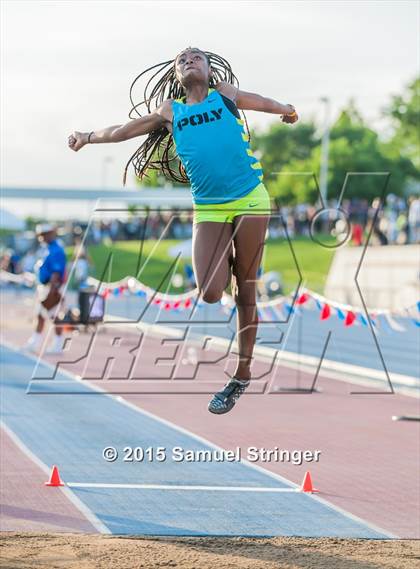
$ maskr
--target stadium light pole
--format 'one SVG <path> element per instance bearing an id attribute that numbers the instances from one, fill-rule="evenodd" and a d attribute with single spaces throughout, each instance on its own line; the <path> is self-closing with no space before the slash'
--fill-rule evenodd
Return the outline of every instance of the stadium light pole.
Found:
<path id="1" fill-rule="evenodd" d="M 323 102 L 325 106 L 324 115 L 324 126 L 322 138 L 321 149 L 320 181 L 320 192 L 324 205 L 326 205 L 327 195 L 328 159 L 329 161 L 329 148 L 330 128 L 329 124 L 330 118 L 330 101 L 328 97 L 321 97 L 321 102 Z"/>

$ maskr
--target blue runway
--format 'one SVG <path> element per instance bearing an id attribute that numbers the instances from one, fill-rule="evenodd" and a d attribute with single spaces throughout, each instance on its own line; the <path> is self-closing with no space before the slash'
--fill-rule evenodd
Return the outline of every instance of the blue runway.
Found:
<path id="1" fill-rule="evenodd" d="M 67 483 L 123 484 L 184 486 L 184 489 L 158 489 L 102 487 L 71 487 L 75 494 L 113 534 L 216 536 L 285 536 L 371 538 L 385 538 L 389 536 L 350 516 L 343 514 L 310 495 L 289 491 L 293 486 L 243 462 L 173 462 L 170 451 L 176 446 L 192 450 L 215 449 L 198 439 L 122 402 L 114 397 L 100 393 L 92 395 L 93 387 L 59 373 L 56 379 L 44 383 L 46 393 L 42 394 L 43 384 L 39 381 L 36 394 L 31 385 L 31 394 L 26 393 L 35 364 L 32 358 L 2 346 L 2 418 L 7 427 L 46 465 L 59 465 L 61 477 Z M 163 447 L 168 451 L 165 462 L 123 462 L 124 447 Z M 250 487 L 254 489 L 243 491 L 218 491 L 193 489 L 197 486 Z M 106 462 L 102 455 L 103 448 L 110 446 L 115 447 L 121 455 L 115 462 Z M 67 393 L 72 390 L 79 392 L 84 389 L 89 395 Z"/>

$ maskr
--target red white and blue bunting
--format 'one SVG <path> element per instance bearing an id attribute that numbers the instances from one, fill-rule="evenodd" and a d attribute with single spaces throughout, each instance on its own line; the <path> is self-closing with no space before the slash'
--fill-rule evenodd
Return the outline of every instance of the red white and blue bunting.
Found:
<path id="1" fill-rule="evenodd" d="M 324 322 L 335 316 L 346 327 L 362 326 L 367 327 L 371 325 L 376 331 L 382 330 L 386 332 L 405 332 L 407 321 L 416 327 L 420 329 L 420 301 L 399 310 L 375 309 L 369 308 L 367 312 L 361 308 L 333 301 L 308 289 L 301 287 L 298 291 L 285 296 L 280 296 L 265 302 L 257 302 L 257 308 L 259 320 L 265 322 L 286 322 L 288 317 L 292 315 L 300 316 L 303 309 L 317 310 L 319 314 L 319 320 Z M 202 308 L 207 304 L 199 297 L 197 288 L 185 293 L 172 295 L 161 293 L 145 285 L 133 277 L 127 277 L 118 282 L 102 283 L 90 276 L 88 282 L 104 299 L 135 295 L 144 298 L 149 304 L 158 306 L 163 310 L 176 312 L 186 310 L 195 307 Z M 0 282 L 12 283 L 30 287 L 35 286 L 36 282 L 34 275 L 27 273 L 15 275 L 1 269 L 0 274 Z M 232 314 L 236 309 L 234 298 L 225 292 L 218 305 L 225 314 Z M 403 323 L 397 318 L 404 318 Z"/>

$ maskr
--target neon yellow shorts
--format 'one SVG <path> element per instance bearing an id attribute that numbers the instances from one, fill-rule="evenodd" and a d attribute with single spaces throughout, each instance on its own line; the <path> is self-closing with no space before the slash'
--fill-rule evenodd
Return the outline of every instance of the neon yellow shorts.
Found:
<path id="1" fill-rule="evenodd" d="M 220 204 L 193 204 L 194 214 L 193 223 L 198 223 L 206 221 L 233 223 L 234 217 L 241 215 L 271 215 L 271 208 L 270 197 L 263 183 L 260 183 L 247 195 L 239 199 Z"/>

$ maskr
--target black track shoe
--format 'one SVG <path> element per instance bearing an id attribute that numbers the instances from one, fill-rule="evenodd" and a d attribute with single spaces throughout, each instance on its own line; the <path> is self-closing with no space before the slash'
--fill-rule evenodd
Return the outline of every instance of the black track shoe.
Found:
<path id="1" fill-rule="evenodd" d="M 216 393 L 208 405 L 208 409 L 211 413 L 218 414 L 224 414 L 230 411 L 234 406 L 236 402 L 249 385 L 251 380 L 240 380 L 233 377 L 225 386 L 222 391 Z"/>

